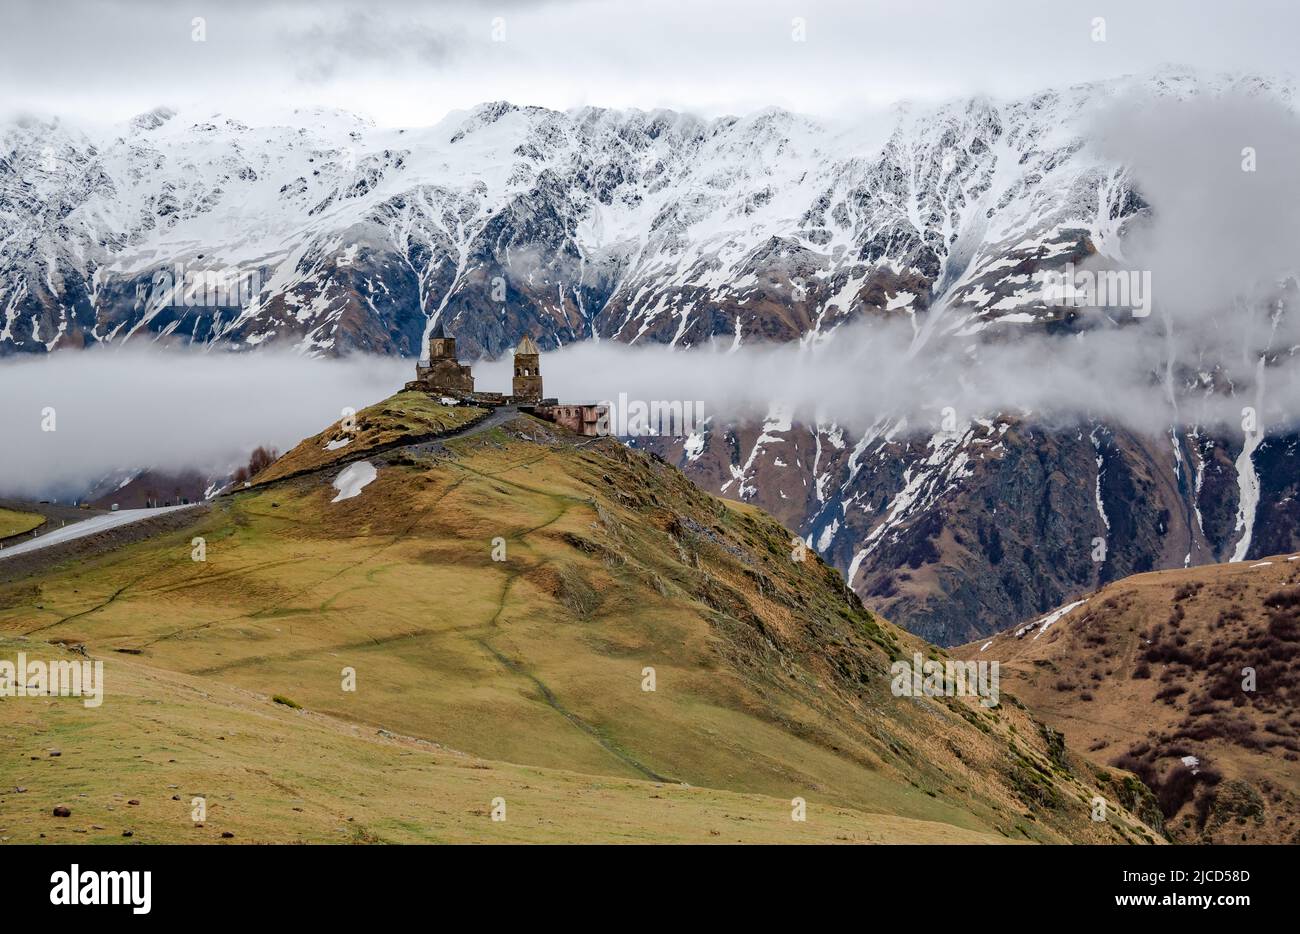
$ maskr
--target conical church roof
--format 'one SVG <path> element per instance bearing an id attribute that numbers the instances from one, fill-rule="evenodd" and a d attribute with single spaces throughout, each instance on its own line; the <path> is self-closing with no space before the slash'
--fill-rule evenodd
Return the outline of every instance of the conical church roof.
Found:
<path id="1" fill-rule="evenodd" d="M 515 352 L 517 354 L 527 354 L 536 355 L 540 354 L 540 349 L 531 336 L 525 335 L 521 340 L 518 345 Z"/>
<path id="2" fill-rule="evenodd" d="M 436 323 L 430 336 L 430 339 L 448 339 L 441 317 Z"/>

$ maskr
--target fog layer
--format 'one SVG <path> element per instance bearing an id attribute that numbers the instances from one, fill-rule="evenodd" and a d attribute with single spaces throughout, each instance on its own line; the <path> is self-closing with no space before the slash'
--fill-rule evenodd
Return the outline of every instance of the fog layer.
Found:
<path id="1" fill-rule="evenodd" d="M 216 473 L 244 462 L 253 447 L 272 444 L 282 451 L 338 420 L 343 407 L 359 409 L 391 394 L 407 378 L 408 363 L 392 358 L 355 358 L 339 361 L 313 360 L 275 351 L 253 354 L 123 348 L 56 353 L 40 358 L 9 359 L 0 364 L 0 428 L 6 441 L 0 449 L 0 494 L 14 496 L 72 496 L 116 469 L 145 467 L 168 471 L 192 468 Z"/>

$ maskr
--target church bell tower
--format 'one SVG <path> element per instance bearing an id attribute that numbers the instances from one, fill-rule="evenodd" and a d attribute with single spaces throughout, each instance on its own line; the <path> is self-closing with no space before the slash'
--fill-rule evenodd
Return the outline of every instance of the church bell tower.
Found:
<path id="1" fill-rule="evenodd" d="M 525 335 L 520 342 L 514 354 L 513 396 L 519 401 L 530 402 L 540 402 L 543 397 L 543 387 L 539 364 L 540 349 L 532 338 Z"/>

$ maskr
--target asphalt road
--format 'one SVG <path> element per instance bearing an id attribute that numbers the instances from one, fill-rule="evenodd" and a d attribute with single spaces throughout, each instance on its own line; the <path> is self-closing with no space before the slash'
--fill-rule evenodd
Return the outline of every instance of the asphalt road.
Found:
<path id="1" fill-rule="evenodd" d="M 200 504 L 185 505 L 143 509 L 131 509 L 99 514 L 75 523 L 55 529 L 31 540 L 0 549 L 0 560 L 60 544 L 120 526 L 181 510 L 195 508 Z"/>

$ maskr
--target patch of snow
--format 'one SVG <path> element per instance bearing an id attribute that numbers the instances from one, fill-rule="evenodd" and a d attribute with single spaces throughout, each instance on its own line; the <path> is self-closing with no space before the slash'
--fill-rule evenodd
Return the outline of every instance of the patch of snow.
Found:
<path id="1" fill-rule="evenodd" d="M 1035 640 L 1045 632 L 1053 624 L 1068 614 L 1074 609 L 1088 601 L 1085 599 L 1067 605 L 1057 610 L 1045 617 L 1041 622 L 1041 627 L 1034 637 Z"/>
<path id="2" fill-rule="evenodd" d="M 6 558 L 60 544 L 120 526 L 176 511 L 195 508 L 196 504 L 185 504 L 176 506 L 130 509 L 126 509 L 99 515 L 57 529 L 40 536 L 0 550 L 0 559 Z"/>
<path id="3" fill-rule="evenodd" d="M 331 500 L 332 503 L 358 496 L 364 487 L 373 482 L 377 475 L 377 469 L 368 461 L 360 461 L 349 465 L 334 479 L 332 486 L 340 492 Z"/>
<path id="4" fill-rule="evenodd" d="M 1234 531 L 1242 531 L 1230 562 L 1243 561 L 1247 556 L 1253 537 L 1253 529 L 1260 498 L 1260 479 L 1253 463 L 1253 455 L 1265 436 L 1261 425 L 1256 424 L 1252 430 L 1245 431 L 1245 438 L 1242 450 L 1235 462 L 1239 491 L 1239 503 Z M 1262 403 L 1265 357 L 1261 356 L 1258 362 L 1256 380 L 1256 412 L 1262 411 Z"/>
<path id="5" fill-rule="evenodd" d="M 702 454 L 705 447 L 706 438 L 702 433 L 696 432 L 692 432 L 683 444 L 683 450 L 688 461 L 696 461 Z"/>
<path id="6" fill-rule="evenodd" d="M 914 293 L 907 291 L 902 291 L 888 299 L 885 311 L 891 311 L 907 307 L 914 301 L 916 297 Z"/>
<path id="7" fill-rule="evenodd" d="M 1102 494 L 1102 482 L 1104 474 L 1104 459 L 1101 449 L 1100 441 L 1097 436 L 1097 428 L 1089 435 L 1095 450 L 1095 461 L 1097 470 L 1094 488 L 1095 500 L 1097 511 L 1107 531 L 1110 531 L 1110 522 L 1105 510 Z"/>
<path id="8" fill-rule="evenodd" d="M 1026 624 L 1015 632 L 1016 638 L 1021 638 L 1029 631 L 1035 627 L 1039 627 L 1037 633 L 1033 636 L 1036 641 L 1049 627 L 1079 606 L 1088 601 L 1084 599 L 1066 605 L 1033 622 Z"/>
<path id="9" fill-rule="evenodd" d="M 817 550 L 823 553 L 830 547 L 839 529 L 840 521 L 836 518 L 823 528 L 817 540 Z"/>

